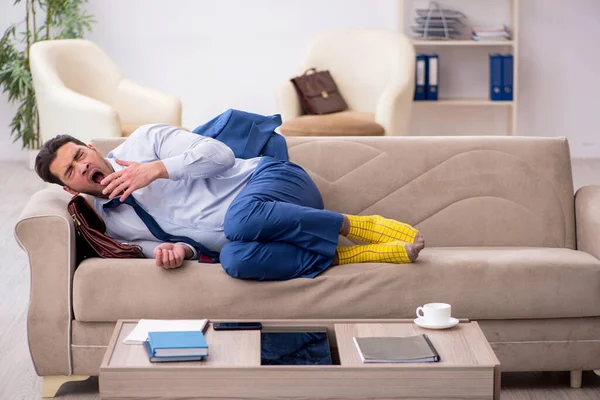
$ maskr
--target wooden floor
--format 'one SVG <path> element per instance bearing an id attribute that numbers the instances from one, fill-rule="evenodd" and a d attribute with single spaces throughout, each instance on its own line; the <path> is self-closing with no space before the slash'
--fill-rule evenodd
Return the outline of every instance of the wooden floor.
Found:
<path id="1" fill-rule="evenodd" d="M 27 400 L 40 398 L 42 380 L 36 374 L 31 360 L 27 344 L 26 327 L 26 318 L 29 290 L 29 269 L 26 256 L 16 243 L 13 235 L 14 227 L 20 213 L 30 196 L 44 186 L 33 172 L 29 171 L 20 163 L 0 163 L 0 255 L 1 259 L 0 264 L 0 400 Z M 600 400 L 600 377 L 590 372 L 584 372 L 582 389 L 569 389 L 569 372 L 554 372 L 550 373 L 505 373 L 502 377 L 502 400 Z M 98 378 L 92 377 L 86 381 L 64 384 L 57 395 L 57 399 L 84 400 L 98 399 Z M 600 161 L 583 162 L 578 160 L 573 163 L 576 187 L 586 184 L 600 184 Z"/>

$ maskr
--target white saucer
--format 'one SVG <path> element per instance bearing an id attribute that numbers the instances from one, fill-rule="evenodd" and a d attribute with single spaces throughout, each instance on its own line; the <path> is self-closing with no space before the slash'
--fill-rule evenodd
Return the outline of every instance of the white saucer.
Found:
<path id="1" fill-rule="evenodd" d="M 415 324 L 423 328 L 430 329 L 446 329 L 451 328 L 455 326 L 459 323 L 459 320 L 455 318 L 451 317 L 448 321 L 442 324 L 435 324 L 427 322 L 426 322 L 424 318 L 419 317 L 414 320 Z"/>

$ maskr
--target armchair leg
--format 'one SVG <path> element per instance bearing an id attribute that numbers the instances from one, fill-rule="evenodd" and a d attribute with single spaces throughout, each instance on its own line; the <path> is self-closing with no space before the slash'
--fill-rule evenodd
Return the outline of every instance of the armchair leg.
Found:
<path id="1" fill-rule="evenodd" d="M 89 378 L 89 376 L 77 375 L 68 376 L 62 375 L 56 376 L 43 376 L 42 394 L 42 398 L 53 398 L 56 394 L 61 386 L 65 383 L 75 381 L 81 381 L 85 380 Z"/>
<path id="2" fill-rule="evenodd" d="M 582 370 L 573 370 L 571 371 L 570 372 L 570 384 L 571 388 L 581 388 L 582 384 Z"/>

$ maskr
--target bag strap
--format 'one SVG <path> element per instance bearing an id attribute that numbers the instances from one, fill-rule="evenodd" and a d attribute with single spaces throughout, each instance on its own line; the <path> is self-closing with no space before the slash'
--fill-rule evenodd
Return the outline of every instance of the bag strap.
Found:
<path id="1" fill-rule="evenodd" d="M 312 73 L 316 73 L 317 72 L 316 68 L 312 67 L 314 68 L 310 68 L 306 70 L 303 74 L 303 76 L 305 75 L 309 75 L 309 71 L 312 75 Z"/>

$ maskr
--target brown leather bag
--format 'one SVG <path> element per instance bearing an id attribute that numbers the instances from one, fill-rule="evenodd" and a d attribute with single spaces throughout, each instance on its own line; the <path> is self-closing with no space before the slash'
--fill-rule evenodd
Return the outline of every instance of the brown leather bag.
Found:
<path id="1" fill-rule="evenodd" d="M 328 70 L 317 72 L 315 68 L 310 68 L 301 76 L 291 79 L 298 94 L 302 106 L 307 114 L 315 115 L 332 113 L 346 110 L 348 107 L 345 101 L 339 92 L 337 86 Z"/>
<path id="2" fill-rule="evenodd" d="M 102 219 L 91 205 L 87 201 L 84 197 L 76 194 L 69 202 L 67 207 L 70 214 L 74 221 L 76 232 L 76 249 L 78 262 L 86 258 L 92 257 L 111 258 L 144 258 L 141 246 L 137 245 L 132 245 L 118 242 L 105 234 L 106 230 L 106 225 Z"/>

